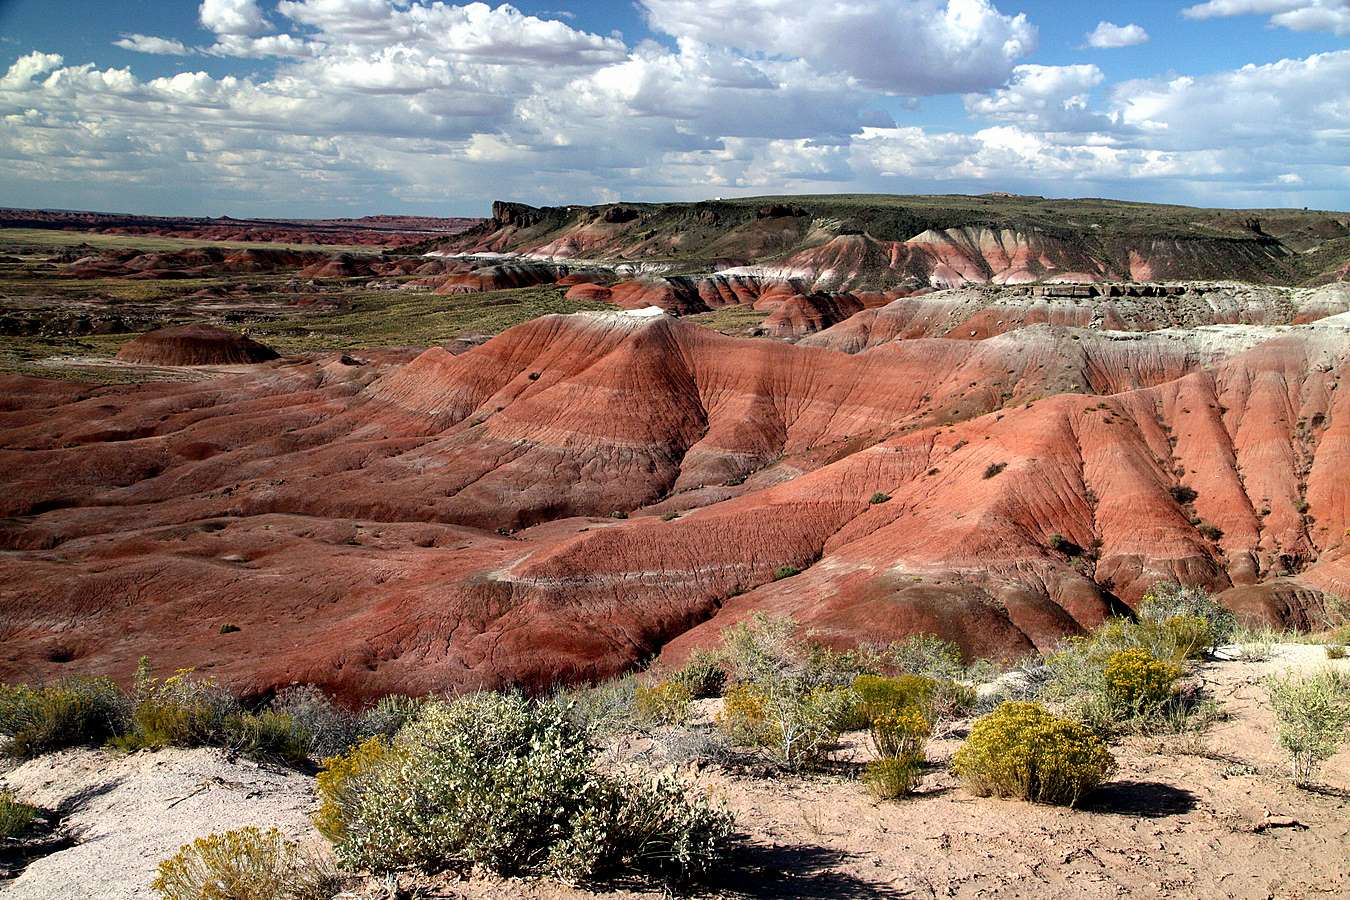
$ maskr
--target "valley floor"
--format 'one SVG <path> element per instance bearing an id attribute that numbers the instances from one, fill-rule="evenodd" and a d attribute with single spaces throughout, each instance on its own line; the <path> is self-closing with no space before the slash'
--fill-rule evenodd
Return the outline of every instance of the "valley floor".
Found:
<path id="1" fill-rule="evenodd" d="M 1350 749 L 1344 749 L 1323 768 L 1319 790 L 1298 790 L 1289 783 L 1260 680 L 1269 672 L 1336 666 L 1350 671 L 1350 660 L 1328 662 L 1320 645 L 1282 644 L 1264 662 L 1216 661 L 1200 668 L 1207 694 L 1220 705 L 1223 716 L 1204 734 L 1130 738 L 1113 748 L 1120 767 L 1114 779 L 1074 810 L 973 797 L 962 790 L 945 768 L 965 729 L 929 744 L 932 764 L 917 796 L 905 801 L 877 803 L 850 772 L 867 754 L 859 734 L 842 749 L 840 775 L 796 778 L 766 777 L 709 765 L 686 774 L 733 809 L 745 838 L 741 856 L 703 895 L 720 898 L 817 897 L 1305 897 L 1350 895 Z M 300 840 L 320 842 L 307 818 L 315 806 L 312 779 L 298 773 L 231 759 L 215 750 L 175 750 L 122 756 L 99 751 L 70 751 L 30 761 L 0 776 L 23 800 L 59 811 L 74 845 L 34 861 L 14 881 L 0 881 L 0 898 L 134 898 L 154 896 L 149 886 L 157 862 L 197 836 L 247 825 L 276 825 Z M 546 882 L 404 878 L 402 886 L 429 897 L 559 900 L 599 895 Z M 657 744 L 636 736 L 611 749 L 624 763 L 655 765 Z M 668 896 L 664 892 L 637 888 L 605 892 L 613 899 Z M 388 896 L 374 880 L 347 896 Z"/>

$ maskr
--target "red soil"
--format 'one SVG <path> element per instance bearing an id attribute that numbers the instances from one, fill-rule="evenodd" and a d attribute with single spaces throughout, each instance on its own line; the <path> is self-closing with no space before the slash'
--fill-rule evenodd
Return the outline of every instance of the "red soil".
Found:
<path id="1" fill-rule="evenodd" d="M 0 548 L 0 678 L 28 678 L 80 671 L 127 675 L 144 652 L 162 666 L 198 665 L 247 692 L 308 680 L 351 697 L 516 683 L 534 686 L 616 672 L 665 647 L 671 657 L 714 639 L 719 628 L 756 610 L 789 612 L 831 641 L 885 640 L 923 629 L 947 636 L 972 655 L 1013 656 L 1093 624 L 1164 577 L 1231 591 L 1232 605 L 1250 619 L 1302 623 L 1325 590 L 1350 590 L 1346 551 L 1350 402 L 1338 386 L 1350 360 L 1350 331 L 1334 322 L 1291 329 L 1119 336 L 1040 324 L 984 340 L 914 339 L 859 353 L 728 338 L 677 320 L 614 313 L 537 318 L 459 356 L 436 347 L 411 360 L 278 362 L 207 382 L 81 389 L 13 376 L 0 381 Z M 1073 557 L 1049 546 L 1055 532 L 1086 551 Z M 1183 483 L 1199 494 L 1182 505 L 1168 491 Z M 804 572 L 774 582 L 785 564 Z M 673 522 L 654 514 L 685 509 Z"/>
<path id="2" fill-rule="evenodd" d="M 117 353 L 118 360 L 142 364 L 176 366 L 250 364 L 275 360 L 279 356 L 274 350 L 243 335 L 215 326 L 195 324 L 161 329 L 141 335 L 124 344 Z"/>

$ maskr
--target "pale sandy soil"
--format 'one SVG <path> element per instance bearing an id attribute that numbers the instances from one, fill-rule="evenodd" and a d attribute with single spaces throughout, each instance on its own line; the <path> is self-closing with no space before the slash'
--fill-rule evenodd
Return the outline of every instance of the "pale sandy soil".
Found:
<path id="1" fill-rule="evenodd" d="M 1350 750 L 1344 750 L 1324 767 L 1321 791 L 1298 790 L 1288 783 L 1260 682 L 1266 672 L 1334 665 L 1350 672 L 1350 661 L 1327 662 L 1320 646 L 1282 644 L 1268 663 L 1218 662 L 1204 666 L 1200 677 L 1228 715 L 1200 737 L 1131 737 L 1113 749 L 1120 765 L 1115 779 L 1074 810 L 971 797 L 943 767 L 960 742 L 959 734 L 931 744 L 932 767 L 916 797 L 896 802 L 873 801 L 852 773 L 867 753 L 858 741 L 837 775 L 769 778 L 712 766 L 689 775 L 734 810 L 746 841 L 732 872 L 703 891 L 709 897 L 889 898 L 894 897 L 1350 897 Z M 81 836 L 78 845 L 33 863 L 21 877 L 0 887 L 4 898 L 146 897 L 155 863 L 192 837 L 247 824 L 275 824 L 305 841 L 316 839 L 305 817 L 313 807 L 312 782 L 300 774 L 229 760 L 215 751 L 175 751 L 123 757 L 83 750 L 30 762 L 0 778 L 31 802 L 68 809 L 66 825 Z M 657 890 L 619 889 L 599 895 L 546 882 L 418 879 L 423 896 L 547 900 L 603 896 L 618 900 L 669 896 Z M 640 755 L 649 743 L 640 738 L 623 747 L 624 756 Z M 372 884 L 354 890 L 359 896 L 386 896 Z"/>

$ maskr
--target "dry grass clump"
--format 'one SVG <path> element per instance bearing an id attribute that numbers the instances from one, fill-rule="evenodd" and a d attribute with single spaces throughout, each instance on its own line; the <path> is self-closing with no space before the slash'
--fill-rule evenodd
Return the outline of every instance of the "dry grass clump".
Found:
<path id="1" fill-rule="evenodd" d="M 126 699 L 113 681 L 105 678 L 65 678 L 50 684 L 33 687 L 22 685 L 0 685 L 0 736 L 5 739 L 0 749 L 8 755 L 26 759 L 68 747 L 98 745 L 123 730 L 127 710 Z"/>
<path id="2" fill-rule="evenodd" d="M 968 739 L 953 757 L 952 769 L 968 790 L 979 796 L 1013 797 L 1040 803 L 1073 806 L 1087 793 L 1111 776 L 1116 763 L 1100 738 L 1083 725 L 1053 715 L 1036 703 L 1007 702 L 975 722 Z"/>
<path id="3" fill-rule="evenodd" d="M 23 837 L 36 819 L 38 810 L 33 806 L 20 802 L 11 791 L 0 790 L 0 839 L 15 839 Z"/>
<path id="4" fill-rule="evenodd" d="M 305 851 L 274 828 L 265 831 L 250 827 L 207 836 L 181 847 L 175 855 L 161 862 L 152 886 L 164 900 L 329 900 L 340 888 L 340 879 L 335 869 L 324 857 Z"/>

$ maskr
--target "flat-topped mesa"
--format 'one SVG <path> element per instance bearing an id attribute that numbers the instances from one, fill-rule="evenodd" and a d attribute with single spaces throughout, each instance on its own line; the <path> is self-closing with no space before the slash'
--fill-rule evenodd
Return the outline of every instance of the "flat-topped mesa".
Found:
<path id="1" fill-rule="evenodd" d="M 279 358 L 273 349 L 236 332 L 210 325 L 193 324 L 154 330 L 129 341 L 118 350 L 117 357 L 120 361 L 151 365 L 176 366 L 231 365 L 260 363 Z"/>
<path id="2" fill-rule="evenodd" d="M 889 197 L 811 196 L 676 203 L 620 203 L 597 206 L 535 207 L 503 201 L 495 202 L 491 221 L 427 248 L 451 252 L 502 252 L 562 259 L 679 262 L 686 271 L 727 269 L 734 274 L 800 279 L 809 290 L 849 291 L 990 284 L 1232 278 L 1261 283 L 1316 283 L 1340 277 L 1347 265 L 1343 244 L 1350 227 L 1342 214 L 1302 211 L 1264 219 L 1261 232 L 1249 227 L 1254 212 L 1008 196 Z"/>

